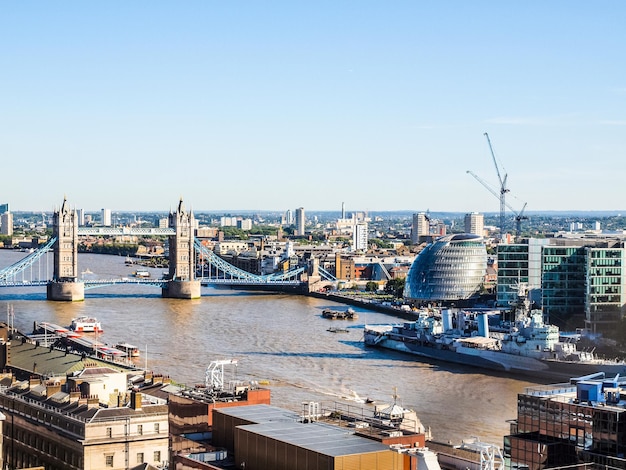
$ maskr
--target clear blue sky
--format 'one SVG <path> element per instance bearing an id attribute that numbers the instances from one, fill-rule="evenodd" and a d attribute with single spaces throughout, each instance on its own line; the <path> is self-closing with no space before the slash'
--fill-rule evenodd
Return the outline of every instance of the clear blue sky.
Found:
<path id="1" fill-rule="evenodd" d="M 345 1 L 285 2 L 208 1 L 17 1 L 0 3 L 0 203 L 9 202 L 12 210 L 51 210 L 67 196 L 70 205 L 88 210 L 170 210 L 181 196 L 192 210 L 247 209 L 284 210 L 301 206 L 313 210 L 339 210 L 343 201 L 349 210 L 498 211 L 499 201 L 465 171 L 471 170 L 498 189 L 498 180 L 484 132 L 488 132 L 503 174 L 508 174 L 509 202 L 515 209 L 528 202 L 527 210 L 626 210 L 626 1 Z"/>

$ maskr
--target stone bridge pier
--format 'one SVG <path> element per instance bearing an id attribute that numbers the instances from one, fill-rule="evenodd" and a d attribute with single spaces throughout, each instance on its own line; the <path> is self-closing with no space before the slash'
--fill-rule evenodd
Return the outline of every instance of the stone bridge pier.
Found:
<path id="1" fill-rule="evenodd" d="M 78 259 L 78 213 L 70 208 L 65 198 L 62 207 L 53 214 L 53 235 L 56 239 L 53 249 L 54 260 L 53 277 L 47 286 L 47 299 L 57 301 L 84 301 L 84 283 L 79 280 Z M 195 251 L 194 247 L 195 231 L 195 219 L 192 213 L 186 211 L 181 197 L 177 210 L 169 214 L 169 225 L 175 234 L 169 236 L 169 263 L 168 282 L 162 290 L 162 297 L 186 299 L 192 299 L 201 297 L 201 288 L 200 281 L 195 279 Z"/>
<path id="2" fill-rule="evenodd" d="M 192 299 L 201 297 L 201 286 L 200 281 L 195 279 L 195 251 L 194 246 L 195 232 L 195 219 L 192 213 L 186 211 L 181 197 L 177 210 L 169 214 L 169 227 L 174 229 L 175 234 L 169 237 L 169 262 L 168 283 L 162 290 L 162 297 L 171 298 Z"/>

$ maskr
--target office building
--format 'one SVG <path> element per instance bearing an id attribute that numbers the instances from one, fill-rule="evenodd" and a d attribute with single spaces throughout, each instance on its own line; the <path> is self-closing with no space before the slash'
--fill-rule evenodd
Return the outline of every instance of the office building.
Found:
<path id="1" fill-rule="evenodd" d="M 421 302 L 439 301 L 444 302 L 451 302 L 470 299 L 479 293 L 484 283 L 487 266 L 487 256 L 486 247 L 483 237 L 471 234 L 455 234 L 442 237 L 425 247 L 415 259 L 409 271 L 405 284 L 404 297 Z"/>
<path id="2" fill-rule="evenodd" d="M 77 210 L 78 218 L 78 222 L 79 226 L 84 226 L 85 224 L 85 210 L 83 209 L 79 209 Z"/>
<path id="3" fill-rule="evenodd" d="M 585 300 L 586 251 L 584 246 L 561 246 L 549 245 L 542 248 L 542 304 L 544 315 L 549 321 L 560 327 L 568 329 L 584 324 Z"/>
<path id="4" fill-rule="evenodd" d="M 623 319 L 626 315 L 626 249 L 619 247 L 610 248 L 606 247 L 588 247 L 585 249 L 586 265 L 585 292 L 585 327 L 594 332 L 599 331 L 607 331 Z"/>
<path id="5" fill-rule="evenodd" d="M 474 234 L 480 236 L 484 236 L 484 215 L 476 212 L 465 214 L 464 221 L 465 229 L 465 233 L 469 233 Z"/>
<path id="6" fill-rule="evenodd" d="M 0 215 L 0 235 L 13 236 L 13 214 L 7 211 Z"/>
<path id="7" fill-rule="evenodd" d="M 101 209 L 101 217 L 102 225 L 105 226 L 111 226 L 112 224 L 112 217 L 111 210 L 109 209 L 105 208 Z"/>
<path id="8" fill-rule="evenodd" d="M 524 284 L 528 286 L 529 300 L 537 305 L 541 305 L 542 299 L 541 289 L 542 285 L 542 247 L 549 243 L 549 239 L 539 239 L 529 238 L 515 244 L 498 244 L 497 249 L 497 306 L 502 307 L 508 307 L 517 300 L 518 284 Z"/>
<path id="9" fill-rule="evenodd" d="M 424 237 L 428 237 L 430 233 L 430 219 L 425 212 L 414 213 L 413 216 L 411 234 L 411 244 L 417 244 L 423 241 Z"/>
<path id="10" fill-rule="evenodd" d="M 7 203 L 3 203 L 5 204 L 0 204 L 0 215 L 6 212 L 9 212 L 9 204 Z"/>
<path id="11" fill-rule="evenodd" d="M 296 209 L 295 218 L 295 226 L 296 224 L 295 233 L 296 236 L 305 236 L 305 225 L 306 221 L 305 216 L 305 211 L 303 207 L 301 207 Z"/>
<path id="12" fill-rule="evenodd" d="M 530 387 L 518 395 L 517 419 L 511 423 L 511 434 L 504 437 L 504 455 L 507 462 L 506 469 L 542 469 L 554 468 L 575 470 L 626 469 L 626 389 L 624 379 L 604 378 L 604 373 L 593 376 L 571 379 L 569 383 L 563 383 Z"/>

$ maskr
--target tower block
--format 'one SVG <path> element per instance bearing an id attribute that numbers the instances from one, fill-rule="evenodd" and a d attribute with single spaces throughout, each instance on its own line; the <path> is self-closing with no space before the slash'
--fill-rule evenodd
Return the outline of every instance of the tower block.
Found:
<path id="1" fill-rule="evenodd" d="M 78 217 L 76 211 L 69 208 L 65 198 L 59 211 L 55 211 L 53 217 L 53 237 L 57 237 L 53 248 L 54 256 L 53 279 L 47 284 L 47 299 L 57 301 L 84 301 L 84 283 L 78 281 Z"/>
<path id="2" fill-rule="evenodd" d="M 162 297 L 171 298 L 189 299 L 200 298 L 201 294 L 201 282 L 195 279 L 195 258 L 194 241 L 195 219 L 192 213 L 187 213 L 181 197 L 177 210 L 169 214 L 169 226 L 174 229 L 175 235 L 169 237 L 169 281 L 162 291 Z"/>

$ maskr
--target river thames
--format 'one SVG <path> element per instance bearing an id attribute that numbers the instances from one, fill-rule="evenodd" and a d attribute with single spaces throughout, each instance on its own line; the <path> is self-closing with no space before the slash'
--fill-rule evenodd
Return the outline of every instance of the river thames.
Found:
<path id="1" fill-rule="evenodd" d="M 330 301 L 298 295 L 258 293 L 203 286 L 201 299 L 191 300 L 162 299 L 157 287 L 124 285 L 85 290 L 85 301 L 72 303 L 46 301 L 45 287 L 31 288 L 0 288 L 0 319 L 11 308 L 14 313 L 14 326 L 24 333 L 32 332 L 34 322 L 45 321 L 68 326 L 73 318 L 84 315 L 97 317 L 104 331 L 98 338 L 110 345 L 120 342 L 129 342 L 141 348 L 140 366 L 171 377 L 173 381 L 191 385 L 204 382 L 206 368 L 213 359 L 237 359 L 238 365 L 232 372 L 225 368 L 225 379 L 254 380 L 266 383 L 271 390 L 271 404 L 300 412 L 303 402 L 316 401 L 329 406 L 336 401 L 356 405 L 368 398 L 378 403 L 392 403 L 395 388 L 398 403 L 415 411 L 424 425 L 430 427 L 434 440 L 455 442 L 472 437 L 502 446 L 502 438 L 510 430 L 507 421 L 516 417 L 516 395 L 534 383 L 502 375 L 484 373 L 480 370 L 445 363 L 423 362 L 414 357 L 390 351 L 367 348 L 362 343 L 363 324 L 389 323 L 403 321 L 388 315 L 356 308 L 360 318 L 352 321 L 322 319 L 322 309 L 329 307 L 343 309 L 347 307 Z M 125 265 L 125 258 L 116 256 L 80 254 L 79 269 L 84 277 L 105 279 L 127 277 L 137 268 Z M 0 270 L 27 255 L 18 251 L 0 250 Z M 328 326 L 346 326 L 349 333 L 327 332 Z M 163 269 L 148 269 L 153 277 L 160 278 Z"/>

